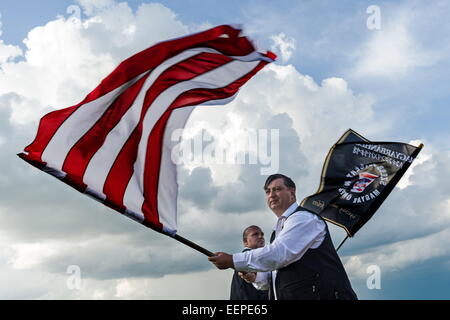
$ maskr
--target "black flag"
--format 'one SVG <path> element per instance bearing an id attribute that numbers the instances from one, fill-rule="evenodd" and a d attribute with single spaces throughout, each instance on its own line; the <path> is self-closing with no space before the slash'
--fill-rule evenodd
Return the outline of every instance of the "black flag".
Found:
<path id="1" fill-rule="evenodd" d="M 403 143 L 389 142 L 371 142 L 355 132 L 349 129 L 330 150 L 327 156 L 322 170 L 320 187 L 316 193 L 304 199 L 301 204 L 305 208 L 318 214 L 326 220 L 345 229 L 348 235 L 352 237 L 373 215 L 390 193 L 416 157 L 422 148 L 422 144 L 418 147 Z"/>

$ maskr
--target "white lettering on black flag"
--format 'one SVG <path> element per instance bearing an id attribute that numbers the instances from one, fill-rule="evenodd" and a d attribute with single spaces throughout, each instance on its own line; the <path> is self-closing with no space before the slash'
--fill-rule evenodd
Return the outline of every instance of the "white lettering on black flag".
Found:
<path id="1" fill-rule="evenodd" d="M 405 143 L 389 142 L 371 142 L 355 132 L 349 129 L 330 150 L 327 156 L 323 167 L 319 189 L 315 194 L 304 199 L 301 204 L 305 208 L 320 215 L 326 220 L 345 229 L 349 236 L 353 236 L 373 215 L 401 178 L 420 151 L 423 145 L 416 147 Z"/>

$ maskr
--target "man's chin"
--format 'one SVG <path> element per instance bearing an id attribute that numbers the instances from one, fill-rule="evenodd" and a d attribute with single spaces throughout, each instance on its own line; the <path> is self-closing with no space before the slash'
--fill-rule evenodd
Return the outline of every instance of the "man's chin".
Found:
<path id="1" fill-rule="evenodd" d="M 278 207 L 278 203 L 277 202 L 274 202 L 270 203 L 269 207 L 272 209 L 274 209 Z"/>

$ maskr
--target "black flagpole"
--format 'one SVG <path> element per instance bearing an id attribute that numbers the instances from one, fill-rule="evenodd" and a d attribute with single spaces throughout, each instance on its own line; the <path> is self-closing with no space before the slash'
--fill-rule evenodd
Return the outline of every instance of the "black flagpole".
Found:
<path id="1" fill-rule="evenodd" d="M 336 253 L 348 238 L 348 235 L 347 235 L 337 248 L 336 251 Z"/>
<path id="2" fill-rule="evenodd" d="M 176 234 L 174 235 L 170 235 L 171 237 L 196 250 L 204 254 L 209 257 L 214 256 L 214 253 L 213 253 L 206 249 Z"/>
<path id="3" fill-rule="evenodd" d="M 170 237 L 194 249 L 204 254 L 209 257 L 214 256 L 215 254 L 208 250 L 185 238 L 176 234 L 172 234 L 168 232 L 164 232 L 163 230 L 155 228 L 153 225 L 144 221 L 143 225 L 153 230 Z"/>

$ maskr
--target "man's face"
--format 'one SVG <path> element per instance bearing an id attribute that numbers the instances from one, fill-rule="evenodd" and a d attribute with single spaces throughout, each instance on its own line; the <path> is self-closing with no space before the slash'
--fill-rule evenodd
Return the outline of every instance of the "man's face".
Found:
<path id="1" fill-rule="evenodd" d="M 245 247 L 252 249 L 254 249 L 262 247 L 265 245 L 264 233 L 258 228 L 251 228 L 247 233 L 246 239 L 244 242 Z"/>
<path id="2" fill-rule="evenodd" d="M 265 189 L 267 205 L 277 216 L 281 216 L 289 207 L 296 200 L 295 195 L 295 189 L 286 187 L 282 178 L 273 180 Z"/>

